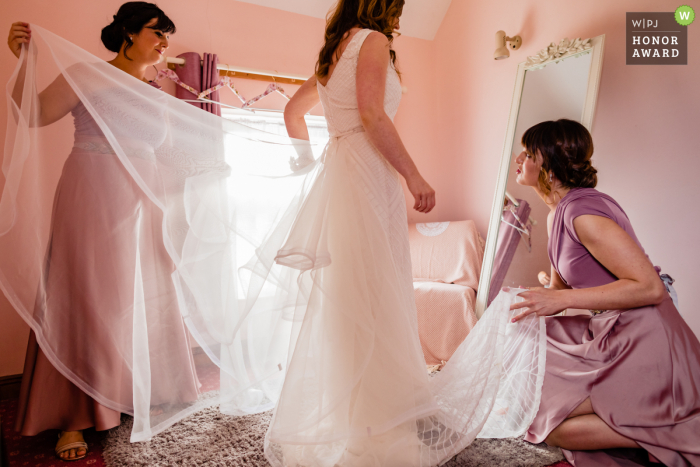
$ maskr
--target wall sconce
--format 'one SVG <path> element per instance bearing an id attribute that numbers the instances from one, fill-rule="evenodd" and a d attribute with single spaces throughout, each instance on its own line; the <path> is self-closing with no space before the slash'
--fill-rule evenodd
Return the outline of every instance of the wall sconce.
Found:
<path id="1" fill-rule="evenodd" d="M 494 54 L 494 59 L 498 60 L 505 59 L 509 57 L 509 47 L 506 46 L 506 42 L 510 42 L 510 47 L 514 50 L 519 49 L 522 44 L 522 40 L 520 36 L 511 37 L 507 37 L 504 31 L 501 30 L 496 33 L 496 50 Z"/>

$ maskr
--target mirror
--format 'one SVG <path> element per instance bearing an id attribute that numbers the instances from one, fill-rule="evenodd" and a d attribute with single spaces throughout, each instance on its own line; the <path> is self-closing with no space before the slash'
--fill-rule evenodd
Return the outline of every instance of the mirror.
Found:
<path id="1" fill-rule="evenodd" d="M 538 274 L 543 270 L 549 277 L 551 267 L 547 251 L 547 217 L 549 209 L 530 187 L 520 186 L 515 182 L 517 165 L 514 160 L 522 150 L 521 137 L 527 129 L 540 122 L 565 118 L 580 122 L 591 132 L 601 70 L 604 35 L 585 41 L 563 39 L 558 46 L 554 44 L 519 65 L 516 82 L 489 225 L 475 312 L 479 318 L 503 286 L 541 286 Z"/>

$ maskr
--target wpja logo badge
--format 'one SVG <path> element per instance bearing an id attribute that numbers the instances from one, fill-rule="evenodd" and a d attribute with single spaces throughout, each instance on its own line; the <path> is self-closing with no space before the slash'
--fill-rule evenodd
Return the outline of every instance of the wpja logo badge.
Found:
<path id="1" fill-rule="evenodd" d="M 626 65 L 686 65 L 688 45 L 687 36 L 687 26 L 694 18 L 694 12 L 683 9 L 688 7 L 681 7 L 675 12 L 626 12 Z M 676 20 L 679 15 L 680 22 Z M 677 14 L 681 12 L 683 16 Z"/>
<path id="2" fill-rule="evenodd" d="M 686 5 L 681 5 L 683 6 L 678 7 L 674 14 L 676 20 L 681 26 L 686 26 L 690 24 L 694 21 L 695 16 L 695 12 L 691 7 Z"/>

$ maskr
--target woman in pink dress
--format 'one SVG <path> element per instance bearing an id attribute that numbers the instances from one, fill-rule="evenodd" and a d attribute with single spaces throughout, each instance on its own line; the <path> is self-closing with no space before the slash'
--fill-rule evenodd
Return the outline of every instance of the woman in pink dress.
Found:
<path id="1" fill-rule="evenodd" d="M 179 361 L 182 368 L 193 368 L 191 354 L 170 275 L 175 268 L 162 243 L 162 212 L 148 199 L 111 149 L 101 129 L 63 76 L 59 77 L 38 95 L 42 116 L 35 126 L 46 126 L 61 119 L 70 111 L 75 123 L 75 144 L 65 164 L 55 195 L 50 237 L 33 322 L 42 332 L 31 331 L 25 363 L 16 428 L 22 435 L 31 436 L 48 429 L 61 430 L 55 452 L 63 461 L 84 458 L 88 450 L 81 432 L 85 429 L 107 430 L 120 424 L 120 411 L 107 407 L 76 385 L 76 381 L 89 381 L 88 386 L 108 401 L 129 401 L 133 390 L 128 357 L 119 352 L 131 332 L 130 309 L 134 302 L 134 274 L 137 261 L 143 274 L 144 300 L 152 316 L 157 316 L 158 335 L 152 335 L 150 352 L 159 352 L 171 361 Z M 122 5 L 112 23 L 102 30 L 102 40 L 107 49 L 119 54 L 110 64 L 144 82 L 146 69 L 161 61 L 168 44 L 168 33 L 176 32 L 174 24 L 156 5 L 143 2 L 132 2 Z M 159 375 L 153 382 L 153 403 L 197 400 L 199 383 L 193 370 L 176 375 Z M 19 59 L 22 45 L 32 40 L 29 24 L 18 22 L 12 25 L 8 41 L 11 50 Z M 23 95 L 16 88 L 13 97 L 19 106 Z M 142 141 L 152 147 L 157 147 L 157 141 Z M 57 357 L 56 347 L 63 348 L 63 356 Z"/>
<path id="2" fill-rule="evenodd" d="M 659 273 L 644 252 L 624 211 L 611 197 L 595 190 L 597 175 L 590 161 L 594 146 L 589 132 L 577 122 L 561 120 L 541 123 L 527 130 L 522 139 L 524 150 L 518 157 L 517 183 L 532 186 L 551 210 L 549 218 L 549 256 L 552 264 L 550 288 L 532 288 L 520 294 L 524 301 L 511 307 L 524 310 L 515 320 L 532 313 L 542 316 L 551 316 L 569 308 L 592 310 L 592 316 L 559 316 L 546 319 L 548 343 L 544 384 L 539 411 L 525 438 L 532 443 L 544 442 L 562 448 L 568 460 L 577 467 L 646 465 L 657 462 L 672 466 L 700 465 L 700 343 L 679 313 L 671 298 Z"/>

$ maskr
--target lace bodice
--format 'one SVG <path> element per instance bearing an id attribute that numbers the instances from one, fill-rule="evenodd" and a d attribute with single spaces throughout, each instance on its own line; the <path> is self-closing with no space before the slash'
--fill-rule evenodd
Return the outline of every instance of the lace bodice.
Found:
<path id="1" fill-rule="evenodd" d="M 318 83 L 319 96 L 324 109 L 330 135 L 335 136 L 355 132 L 363 127 L 358 109 L 356 90 L 356 73 L 359 53 L 365 39 L 374 30 L 364 29 L 355 34 L 341 56 L 329 80 L 325 86 Z M 398 109 L 401 97 L 401 84 L 397 73 L 390 62 L 385 87 L 384 107 L 385 111 L 392 121 Z"/>

